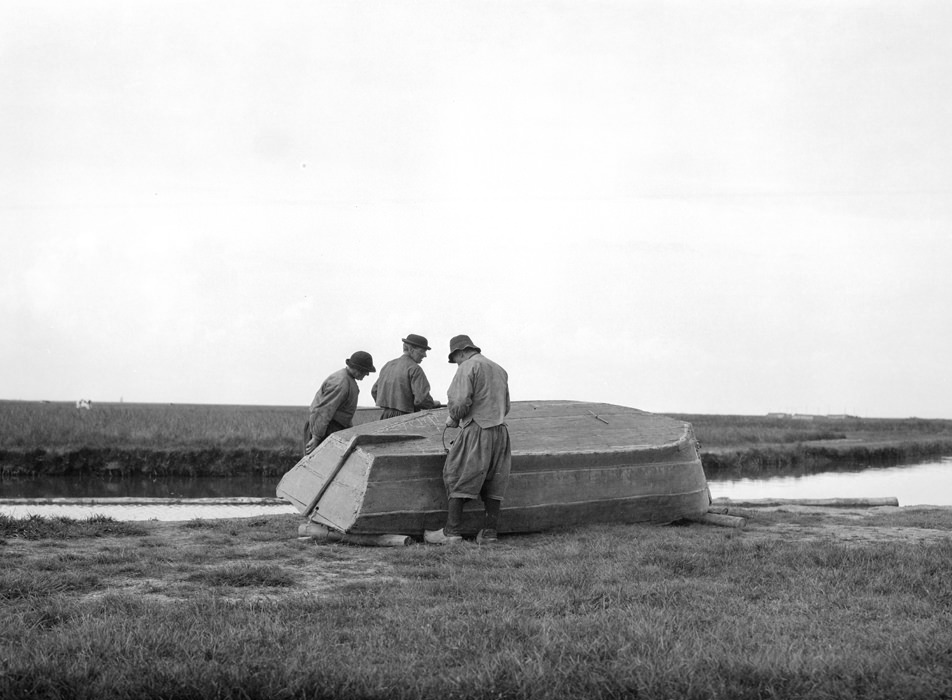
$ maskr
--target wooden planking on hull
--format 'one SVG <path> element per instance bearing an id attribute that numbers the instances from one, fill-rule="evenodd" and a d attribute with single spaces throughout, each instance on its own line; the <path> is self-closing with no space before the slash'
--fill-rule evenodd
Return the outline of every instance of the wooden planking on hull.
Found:
<path id="1" fill-rule="evenodd" d="M 513 471 L 500 525 L 504 532 L 531 531 L 586 522 L 635 521 L 667 521 L 706 510 L 710 503 L 692 429 L 687 423 L 621 406 L 565 401 L 539 402 L 515 402 L 507 419 L 513 448 Z M 441 476 L 446 446 L 457 433 L 444 427 L 446 408 L 380 421 L 369 420 L 332 436 L 284 476 L 277 492 L 304 513 L 314 500 L 311 520 L 345 532 L 371 534 L 401 532 L 412 534 L 440 527 L 445 517 L 446 498 Z M 477 526 L 483 505 L 476 501 L 465 510 L 464 529 Z"/>
<path id="2" fill-rule="evenodd" d="M 680 494 L 632 497 L 563 504 L 541 504 L 525 507 L 503 507 L 500 515 L 499 532 L 503 534 L 537 532 L 553 529 L 597 523 L 634 523 L 643 522 L 666 523 L 704 513 L 710 505 L 706 489 Z M 439 510 L 419 511 L 396 511 L 365 516 L 356 521 L 350 531 L 363 534 L 403 533 L 418 535 L 425 530 L 439 529 L 445 523 L 446 513 L 445 507 Z M 474 535 L 482 526 L 482 502 L 475 501 L 464 510 L 462 526 L 463 535 Z"/>
<path id="3" fill-rule="evenodd" d="M 703 490 L 707 484 L 699 474 L 695 463 L 686 461 L 661 464 L 571 468 L 566 467 L 541 471 L 522 471 L 518 458 L 514 458 L 506 504 L 515 507 L 526 507 L 541 503 L 570 503 L 580 499 L 585 501 L 617 498 L 621 496 L 654 496 Z M 402 510 L 427 510 L 438 504 L 446 505 L 441 473 L 437 472 L 428 477 L 409 479 L 368 479 L 361 512 L 368 515 L 398 508 Z"/>

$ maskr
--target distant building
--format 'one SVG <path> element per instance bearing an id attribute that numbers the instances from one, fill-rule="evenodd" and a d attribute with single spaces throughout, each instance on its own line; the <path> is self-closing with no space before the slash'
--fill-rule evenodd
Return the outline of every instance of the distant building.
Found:
<path id="1" fill-rule="evenodd" d="M 780 412 L 769 412 L 767 415 L 768 418 L 789 418 L 791 414 Z"/>

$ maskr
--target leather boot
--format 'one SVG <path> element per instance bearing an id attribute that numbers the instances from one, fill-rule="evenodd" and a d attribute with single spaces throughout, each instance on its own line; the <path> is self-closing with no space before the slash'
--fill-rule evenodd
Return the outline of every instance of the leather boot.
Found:
<path id="1" fill-rule="evenodd" d="M 444 545 L 449 544 L 456 544 L 462 541 L 460 533 L 461 529 L 463 505 L 466 499 L 456 498 L 450 498 L 448 502 L 448 514 L 446 523 L 441 530 L 431 531 L 424 532 L 424 539 L 427 543 Z"/>
<path id="2" fill-rule="evenodd" d="M 462 512 L 466 499 L 458 498 L 448 498 L 448 513 L 446 523 L 443 529 L 446 536 L 457 536 L 461 534 L 462 518 Z"/>
<path id="3" fill-rule="evenodd" d="M 484 500 L 485 515 L 484 520 L 484 527 L 477 535 L 477 544 L 490 544 L 498 541 L 498 536 L 497 532 L 499 515 L 501 507 L 501 500 L 488 498 Z"/>

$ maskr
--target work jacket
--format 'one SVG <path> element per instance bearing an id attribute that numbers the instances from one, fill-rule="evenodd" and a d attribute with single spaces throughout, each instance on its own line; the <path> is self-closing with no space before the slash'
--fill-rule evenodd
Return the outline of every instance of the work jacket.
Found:
<path id="1" fill-rule="evenodd" d="M 359 388 L 355 379 L 348 372 L 346 367 L 327 377 L 313 399 L 309 411 L 309 422 L 311 434 L 318 438 L 324 438 L 329 423 L 333 420 L 345 427 L 351 427 L 358 403 Z"/>
<path id="2" fill-rule="evenodd" d="M 450 417 L 459 422 L 462 428 L 474 422 L 483 429 L 503 424 L 510 409 L 510 400 L 507 371 L 478 352 L 460 364 L 448 390 L 448 408 Z"/>
<path id="3" fill-rule="evenodd" d="M 388 362 L 381 369 L 377 380 L 371 389 L 371 393 L 377 405 L 384 408 L 395 409 L 405 413 L 409 413 L 423 409 L 433 408 L 435 403 L 430 394 L 430 385 L 421 366 L 406 353 Z"/>

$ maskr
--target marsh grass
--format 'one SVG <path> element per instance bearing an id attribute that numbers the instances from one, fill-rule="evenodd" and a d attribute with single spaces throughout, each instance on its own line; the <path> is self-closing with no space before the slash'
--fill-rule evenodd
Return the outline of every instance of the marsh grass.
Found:
<path id="1" fill-rule="evenodd" d="M 111 477 L 144 476 L 155 478 L 170 476 L 280 476 L 298 459 L 305 408 L 227 405 L 96 403 L 88 412 L 65 403 L 0 401 L 0 477 L 45 474 L 94 474 Z M 708 477 L 754 477 L 781 474 L 804 474 L 836 468 L 856 469 L 869 464 L 894 464 L 916 458 L 952 453 L 952 420 L 907 419 L 823 418 L 804 420 L 766 416 L 735 416 L 668 414 L 691 423 L 701 447 L 702 462 Z M 366 420 L 370 413 L 360 410 L 356 420 Z"/>
<path id="2" fill-rule="evenodd" d="M 191 447 L 244 448 L 298 448 L 306 407 L 181 404 L 96 403 L 91 410 L 77 410 L 71 403 L 15 401 L 0 400 L 0 448 L 30 449 L 127 447 L 148 448 Z M 906 437 L 952 439 L 952 420 L 933 419 L 819 418 L 811 420 L 765 416 L 691 414 L 667 414 L 693 424 L 696 436 L 704 448 L 758 446 L 844 439 L 859 436 L 886 440 Z"/>
<path id="3" fill-rule="evenodd" d="M 306 411 L 306 407 L 283 407 L 228 405 L 178 404 L 97 403 L 90 410 L 79 410 L 71 403 L 53 402 L 0 401 L 0 448 L 17 449 L 100 448 L 216 448 L 225 449 L 248 448 L 267 449 L 297 447 Z"/>
<path id="4" fill-rule="evenodd" d="M 690 422 L 703 448 L 732 448 L 748 446 L 784 445 L 808 442 L 850 439 L 875 440 L 930 439 L 941 440 L 952 439 L 952 420 L 940 419 L 898 418 L 893 419 L 852 417 L 840 418 L 817 417 L 811 420 L 805 420 L 788 417 L 696 414 L 667 414 L 672 417 Z"/>
<path id="5" fill-rule="evenodd" d="M 105 697 L 590 698 L 943 697 L 952 693 L 952 545 L 949 538 L 916 545 L 803 540 L 769 535 L 790 514 L 772 513 L 740 531 L 703 527 L 613 526 L 504 538 L 496 548 L 476 547 L 372 549 L 318 544 L 296 538 L 296 517 L 217 522 L 212 528 L 150 523 L 140 537 L 68 537 L 55 548 L 34 549 L 36 542 L 11 535 L 4 631 L 0 638 L 0 695 L 4 697 Z M 871 515 L 867 528 L 915 527 L 921 522 L 935 529 L 952 530 L 949 511 L 936 511 L 920 521 Z M 146 582 L 121 572 L 131 565 L 148 573 Z M 89 578 L 66 579 L 71 570 Z"/>
<path id="6" fill-rule="evenodd" d="M 780 475 L 795 476 L 831 471 L 860 471 L 872 465 L 882 466 L 906 463 L 920 459 L 952 454 L 952 420 L 911 418 L 905 419 L 832 418 L 818 417 L 811 420 L 765 416 L 749 416 L 670 414 L 674 417 L 691 423 L 701 446 L 701 459 L 708 478 L 761 478 Z"/>

